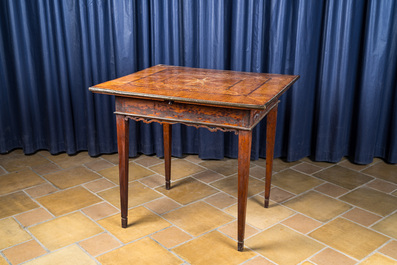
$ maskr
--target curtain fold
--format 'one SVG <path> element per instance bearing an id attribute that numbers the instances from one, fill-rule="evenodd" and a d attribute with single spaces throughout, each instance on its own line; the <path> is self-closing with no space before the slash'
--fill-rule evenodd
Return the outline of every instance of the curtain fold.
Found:
<path id="1" fill-rule="evenodd" d="M 281 99 L 278 116 L 275 155 L 293 161 L 308 156 L 321 161 L 337 162 L 346 155 L 354 162 L 362 164 L 370 163 L 374 157 L 380 157 L 391 163 L 397 162 L 397 2 L 392 0 L 347 1 L 227 0 L 212 1 L 200 0 L 163 0 L 133 1 L 115 0 L 79 1 L 75 0 L 55 1 L 48 0 L 32 1 L 0 0 L 0 154 L 21 147 L 27 155 L 43 148 L 53 153 L 66 152 L 70 154 L 87 149 L 90 155 L 117 152 L 116 132 L 114 112 L 114 97 L 90 93 L 87 87 L 158 64 L 165 64 L 204 68 L 301 75 L 300 79 Z M 219 159 L 225 157 L 237 157 L 237 136 L 232 133 L 215 132 L 182 125 L 173 125 L 173 155 L 196 154 L 205 159 Z M 162 125 L 130 121 L 130 156 L 141 153 L 163 156 Z M 266 125 L 265 119 L 253 131 L 252 159 L 265 157 Z"/>

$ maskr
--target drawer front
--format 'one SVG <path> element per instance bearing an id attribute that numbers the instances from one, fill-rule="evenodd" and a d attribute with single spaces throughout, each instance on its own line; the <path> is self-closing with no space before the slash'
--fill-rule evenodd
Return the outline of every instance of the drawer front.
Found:
<path id="1" fill-rule="evenodd" d="M 116 114 L 120 114 L 148 119 L 152 119 L 174 123 L 182 123 L 202 125 L 210 127 L 232 128 L 241 129 L 251 129 L 252 119 L 251 110 L 243 109 L 238 109 L 190 104 L 169 101 L 151 100 L 134 98 L 116 97 Z"/>

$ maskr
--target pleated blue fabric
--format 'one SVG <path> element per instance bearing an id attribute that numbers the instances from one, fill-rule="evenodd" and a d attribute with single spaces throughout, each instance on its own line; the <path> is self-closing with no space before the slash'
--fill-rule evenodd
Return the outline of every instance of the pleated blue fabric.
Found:
<path id="1" fill-rule="evenodd" d="M 87 87 L 158 64 L 177 65 L 204 68 L 301 75 L 300 79 L 281 99 L 278 116 L 275 156 L 292 161 L 308 156 L 319 161 L 337 162 L 346 155 L 354 162 L 362 164 L 370 163 L 374 157 L 380 157 L 391 163 L 397 163 L 397 1 L 391 0 L 340 0 L 319 1 L 305 0 L 153 0 L 143 1 L 109 0 L 84 1 L 72 0 L 55 1 L 1 0 L 0 5 L 0 154 L 21 147 L 27 155 L 43 149 L 53 153 L 66 152 L 70 154 L 86 149 L 93 156 L 117 151 L 113 96 L 90 93 Z M 237 157 L 237 136 L 232 133 L 214 132 L 174 124 L 172 152 L 174 156 L 197 154 L 204 159 L 219 159 L 225 157 Z M 130 155 L 135 157 L 138 153 L 163 155 L 162 128 L 158 123 L 146 124 L 131 121 Z M 252 160 L 265 156 L 266 124 L 264 120 L 253 130 Z"/>

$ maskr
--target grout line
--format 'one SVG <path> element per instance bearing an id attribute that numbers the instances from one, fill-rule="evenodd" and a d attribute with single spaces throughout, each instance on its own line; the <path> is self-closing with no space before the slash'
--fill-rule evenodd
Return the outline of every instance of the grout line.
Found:
<path id="1" fill-rule="evenodd" d="M 235 176 L 235 173 L 227 176 L 207 168 L 206 168 L 196 161 L 191 161 L 185 157 L 180 160 L 185 160 L 204 169 L 203 171 L 197 172 L 174 181 L 174 183 L 178 181 L 183 181 L 184 179 L 191 178 L 199 182 L 212 188 L 218 192 L 204 197 L 198 200 L 193 201 L 185 205 L 180 204 L 164 194 L 155 189 L 163 185 L 155 187 L 150 187 L 139 180 L 141 180 L 153 176 L 158 173 L 139 179 L 132 181 L 128 184 L 132 185 L 135 181 L 140 183 L 151 190 L 157 192 L 161 197 L 150 201 L 146 201 L 141 204 L 132 207 L 127 210 L 130 210 L 139 207 L 143 207 L 172 225 L 171 226 L 161 229 L 125 244 L 98 223 L 101 220 L 120 213 L 119 212 L 102 218 L 95 221 L 89 216 L 82 211 L 87 208 L 101 203 L 106 202 L 113 206 L 110 202 L 98 195 L 100 192 L 118 187 L 118 185 L 97 172 L 89 168 L 84 164 L 80 165 L 102 177 L 97 179 L 64 189 L 58 190 L 50 194 L 71 189 L 80 186 L 96 196 L 102 201 L 89 205 L 72 212 L 67 213 L 56 217 L 51 213 L 42 205 L 35 200 L 49 194 L 33 198 L 24 190 L 42 185 L 44 184 L 42 183 L 38 185 L 26 188 L 21 190 L 30 198 L 39 205 L 39 207 L 50 213 L 53 218 L 49 220 L 43 221 L 46 222 L 78 211 L 91 220 L 97 225 L 103 229 L 103 232 L 95 235 L 89 238 L 86 238 L 65 247 L 77 244 L 79 248 L 86 252 L 78 243 L 105 233 L 112 236 L 118 242 L 120 242 L 120 246 L 98 255 L 96 257 L 130 244 L 144 238 L 149 238 L 159 244 L 169 252 L 181 259 L 185 265 L 189 263 L 177 255 L 173 250 L 174 248 L 201 237 L 211 232 L 215 231 L 235 241 L 236 240 L 218 230 L 238 220 L 232 215 L 225 211 L 237 203 L 235 203 L 223 208 L 219 208 L 205 201 L 207 199 L 221 193 L 236 199 L 233 195 L 231 195 L 216 187 L 212 186 L 213 183 Z M 292 193 L 272 184 L 272 188 L 276 187 L 293 195 L 291 198 L 278 202 L 271 200 L 275 206 L 281 206 L 291 210 L 293 214 L 263 229 L 260 229 L 248 223 L 246 224 L 252 226 L 258 231 L 250 236 L 244 239 L 248 239 L 271 228 L 279 224 L 288 228 L 304 236 L 316 241 L 325 247 L 311 256 L 300 262 L 300 264 L 307 260 L 315 256 L 326 248 L 332 249 L 346 256 L 351 258 L 349 255 L 333 248 L 328 245 L 309 236 L 309 234 L 330 222 L 338 218 L 342 218 L 369 230 L 388 237 L 388 241 L 378 248 L 361 260 L 363 260 L 369 257 L 375 253 L 380 253 L 379 250 L 389 243 L 396 240 L 375 230 L 372 227 L 397 212 L 397 209 L 385 216 L 379 216 L 383 217 L 369 226 L 365 226 L 352 220 L 343 217 L 344 214 L 356 208 L 361 209 L 372 214 L 379 215 L 355 205 L 344 201 L 339 198 L 343 196 L 367 185 L 380 178 L 360 172 L 365 169 L 359 171 L 346 167 L 348 169 L 371 177 L 371 180 L 353 189 L 349 190 L 345 193 L 336 197 L 331 196 L 325 193 L 315 190 L 317 188 L 326 183 L 335 184 L 315 176 L 313 175 L 323 171 L 340 164 L 331 164 L 328 166 L 310 174 L 294 169 L 294 167 L 305 163 L 315 165 L 304 161 L 282 169 L 276 172 L 273 172 L 273 175 L 283 172 L 290 169 L 305 175 L 321 180 L 322 183 L 310 189 L 298 194 Z M 294 200 L 299 197 L 304 195 L 312 191 L 316 192 L 336 201 L 349 205 L 351 208 L 339 214 L 326 222 L 321 222 L 320 220 L 321 225 L 306 233 L 300 232 L 282 223 L 295 215 L 300 214 L 313 220 L 317 220 L 300 212 L 285 206 L 286 202 Z M 202 202 L 210 205 L 221 212 L 230 216 L 233 218 L 230 222 L 220 225 L 213 229 L 195 237 L 191 235 L 173 223 L 163 217 L 167 213 L 174 211 L 198 202 Z M 160 243 L 155 240 L 152 236 L 157 233 L 169 228 L 174 226 L 192 237 L 188 240 L 183 242 L 168 249 Z M 146 203 L 154 202 L 163 198 L 167 198 L 177 203 L 178 207 L 165 213 L 159 214 L 146 207 Z M 102 179 L 104 179 L 116 185 L 115 186 L 99 191 L 94 192 L 84 186 L 89 183 L 96 181 Z M 224 177 L 210 182 L 205 182 L 199 179 L 194 176 L 204 172 L 204 170 L 209 170 Z M 164 163 L 160 159 L 158 163 L 148 166 L 144 166 L 135 162 L 144 159 L 144 156 L 139 156 L 137 160 L 131 159 L 129 163 L 135 163 L 142 167 L 151 171 L 150 167 Z M 11 217 L 26 231 L 30 231 L 28 229 L 23 227 L 16 218 L 17 215 L 22 214 L 21 212 L 11 216 L 5 217 L 0 220 Z M 263 190 L 260 192 L 252 195 L 247 199 L 252 199 L 257 196 L 262 196 Z M 253 250 L 252 251 L 257 255 L 251 259 L 264 256 Z M 41 175 L 34 171 L 38 175 L 51 185 L 55 186 Z M 378 161 L 372 164 L 368 164 L 368 168 L 382 162 Z M 87 253 L 98 265 L 99 263 L 96 258 Z M 375 189 L 380 192 L 392 196 L 393 191 L 388 193 Z M 62 248 L 56 250 L 48 253 L 48 250 L 44 248 L 47 252 L 45 255 L 58 251 Z M 254 163 L 253 168 L 258 167 L 262 168 L 264 167 Z M 99 157 L 99 158 L 112 164 L 113 163 L 104 158 Z M 264 181 L 253 176 L 249 176 L 251 177 L 263 182 Z M 60 168 L 60 170 L 55 172 L 63 171 L 67 169 Z M 28 227 L 30 228 L 41 223 L 41 222 Z M 22 213 L 24 213 L 39 209 L 37 208 L 31 210 Z M 36 238 L 31 235 L 33 239 L 40 243 Z M 242 264 L 246 263 L 250 260 L 246 260 Z M 50 160 L 53 164 L 58 165 Z M 264 257 L 267 261 L 269 258 Z M 382 254 L 390 258 L 390 256 Z M 39 154 L 39 155 L 44 157 L 43 155 Z M 343 167 L 345 166 L 341 165 L 339 166 Z M 120 210 L 116 207 L 118 211 Z M 177 158 L 172 159 L 176 160 Z"/>

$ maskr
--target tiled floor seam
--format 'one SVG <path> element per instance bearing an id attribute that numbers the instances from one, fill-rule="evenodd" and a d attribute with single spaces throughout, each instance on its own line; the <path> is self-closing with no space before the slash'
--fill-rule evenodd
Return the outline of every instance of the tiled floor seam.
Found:
<path id="1" fill-rule="evenodd" d="M 18 245 L 20 245 L 29 241 L 32 240 L 36 241 L 45 251 L 46 253 L 43 254 L 35 258 L 37 258 L 46 255 L 52 252 L 40 241 L 32 234 L 30 230 L 26 228 L 26 229 L 23 230 L 28 233 L 31 237 L 32 238 L 19 244 L 14 245 L 11 247 L 14 247 Z M 23 227 L 18 220 L 16 220 L 21 227 Z M 34 226 L 33 224 L 31 227 Z M 4 250 L 5 249 L 1 250 L 4 251 Z M 15 217 L 14 219 L 16 219 Z M 51 220 L 53 220 L 52 218 Z"/>
<path id="2" fill-rule="evenodd" d="M 392 239 L 390 239 L 387 241 L 382 245 L 366 256 L 359 261 L 361 262 L 367 259 L 377 253 L 384 255 L 391 259 L 395 261 L 397 261 L 397 259 L 394 259 L 394 258 L 380 252 L 378 251 L 385 246 L 390 242 L 394 240 Z M 379 265 L 381 264 L 377 264 L 375 265 Z"/>
<path id="3" fill-rule="evenodd" d="M 173 249 L 182 245 L 191 241 L 192 240 L 197 239 L 194 237 L 191 239 L 179 244 L 172 247 L 173 248 L 168 248 L 166 247 L 158 241 L 150 236 L 148 236 L 149 238 L 158 244 L 166 250 L 171 253 L 185 263 L 189 264 L 188 261 L 187 261 L 180 256 L 176 253 L 173 250 Z"/>
<path id="4" fill-rule="evenodd" d="M 126 246 L 136 242 L 145 238 L 149 238 L 154 241 L 162 247 L 169 252 L 170 252 L 170 249 L 169 249 L 162 245 L 162 244 L 151 237 L 153 235 L 170 227 L 163 228 L 152 233 L 136 239 L 130 241 L 126 243 L 124 243 L 115 236 L 109 231 L 103 227 L 98 223 L 96 224 L 101 227 L 104 231 L 103 233 L 101 233 L 101 234 L 105 233 L 106 233 L 110 235 L 117 240 L 120 244 L 121 245 L 117 247 L 103 252 L 95 256 L 92 256 L 96 261 L 99 265 L 100 264 L 97 260 L 97 257 L 104 255 L 108 253 Z M 96 235 L 90 237 L 74 243 L 70 245 L 72 245 L 77 243 L 81 249 L 82 248 L 83 248 L 79 243 L 94 237 L 100 235 L 100 234 L 96 234 Z M 182 244 L 186 243 L 188 241 L 181 243 Z"/>
<path id="5" fill-rule="evenodd" d="M 124 243 L 111 233 L 96 222 L 95 223 L 100 227 L 104 230 L 104 231 L 98 234 L 93 235 L 89 237 L 83 239 L 79 241 L 77 241 L 69 245 L 69 246 L 74 244 L 76 243 L 82 248 L 83 248 L 80 244 L 80 243 L 85 241 L 96 237 L 104 234 L 108 234 L 109 235 L 119 243 L 120 243 L 122 247 L 124 244 Z M 101 255 L 105 253 L 104 251 L 103 253 L 97 255 L 92 257 L 96 257 Z M 107 252 L 111 251 L 118 248 L 114 248 L 112 249 L 105 252 Z"/>
<path id="6" fill-rule="evenodd" d="M 39 153 L 38 154 L 38 155 L 45 159 L 51 164 L 53 164 L 57 166 L 59 170 L 58 170 L 55 172 L 59 171 L 64 170 L 62 167 L 51 160 L 47 157 Z M 36 172 L 35 172 L 35 173 L 39 174 Z M 44 175 L 46 175 L 45 173 Z M 33 171 L 33 168 L 32 169 Z"/>
<path id="7" fill-rule="evenodd" d="M 359 224 L 359 225 L 372 230 L 371 228 L 371 227 L 387 218 L 395 213 L 397 213 L 397 209 L 390 213 L 385 216 L 382 216 L 376 213 L 374 213 L 369 210 L 353 204 L 341 200 L 341 202 L 345 203 L 351 206 L 352 206 L 352 208 L 341 214 L 340 217 L 344 218 L 349 221 L 354 223 Z M 367 227 L 355 221 L 345 217 L 342 215 L 354 209 L 355 208 L 360 209 L 362 210 L 378 216 L 382 218 L 376 221 L 372 224 Z M 378 231 L 374 230 L 373 231 L 377 232 Z M 334 217 L 333 219 L 335 219 Z"/>
<path id="8" fill-rule="evenodd" d="M 164 228 L 160 230 L 158 230 L 146 236 L 150 236 L 164 230 L 173 226 L 174 226 L 184 232 L 191 236 L 193 238 L 197 238 L 191 234 L 169 220 L 163 217 L 162 215 L 166 214 L 165 213 L 161 214 L 161 215 L 155 212 L 147 207 L 143 205 L 147 210 L 151 211 L 151 212 L 167 222 L 171 224 L 171 226 L 169 227 Z M 193 202 L 175 209 L 173 209 L 167 212 L 172 212 L 181 208 L 188 206 L 188 205 L 196 203 L 198 201 L 195 201 Z M 183 242 L 186 243 L 187 241 Z M 197 236 L 198 237 L 202 235 Z M 188 240 L 189 241 L 192 239 Z M 135 206 L 134 208 L 136 208 Z"/>
<path id="9" fill-rule="evenodd" d="M 378 253 L 379 253 L 388 257 L 393 260 L 397 262 L 397 258 L 394 258 L 386 254 L 384 254 L 381 252 L 379 251 L 388 244 L 394 241 L 395 240 L 397 239 L 394 238 L 389 239 L 386 243 L 385 243 L 374 251 L 375 252 L 371 254 Z"/>
<path id="10" fill-rule="evenodd" d="M 2 253 L 2 250 L 0 253 L 0 259 L 2 257 L 7 263 L 8 264 L 12 264 L 8 258 Z"/>
<path id="11" fill-rule="evenodd" d="M 348 221 L 360 226 L 371 231 L 382 235 L 388 238 L 388 241 L 380 246 L 368 255 L 366 258 L 370 256 L 376 252 L 384 246 L 389 242 L 393 241 L 393 237 L 391 237 L 376 230 L 372 229 L 370 228 L 372 227 L 367 227 L 361 224 L 349 219 L 342 216 L 343 214 L 341 215 L 336 217 L 323 224 L 323 225 L 317 228 L 310 232 L 316 231 L 315 230 L 319 229 L 328 223 L 336 219 L 341 218 Z M 350 256 L 346 253 L 341 252 L 336 249 L 335 249 L 332 247 L 327 245 L 327 247 L 339 252 L 353 259 L 357 260 L 357 259 Z M 317 241 L 319 240 L 317 240 L 311 237 L 309 237 Z M 365 260 L 365 258 L 364 258 L 360 261 Z M 381 220 L 383 220 L 382 218 Z M 319 242 L 321 242 L 320 240 Z"/>
<path id="12" fill-rule="evenodd" d="M 44 209 L 48 212 L 54 217 L 56 216 L 52 213 L 44 206 L 38 201 L 37 202 L 37 197 L 35 198 L 33 197 L 25 191 L 27 189 L 23 189 L 22 192 L 27 196 L 34 202 L 40 207 L 38 207 L 31 210 L 35 210 L 39 208 L 43 208 Z M 21 214 L 19 213 L 14 215 L 13 216 L 19 215 L 17 214 Z M 59 192 L 58 190 L 57 192 Z"/>
<path id="13" fill-rule="evenodd" d="M 26 240 L 18 243 L 14 245 L 10 246 L 0 250 L 0 255 L 1 255 L 3 251 L 7 250 L 12 248 L 23 244 L 32 240 L 36 240 L 35 239 L 34 237 L 31 238 Z M 28 235 L 32 236 L 31 234 Z M 20 225 L 19 222 L 18 224 Z M 15 222 L 15 219 L 14 220 Z"/>
<path id="14" fill-rule="evenodd" d="M 374 189 L 378 191 L 382 192 L 386 194 L 392 195 L 392 192 L 393 194 L 396 190 L 397 192 L 397 188 L 390 192 L 386 192 L 382 190 L 371 187 L 370 187 L 366 185 L 370 184 L 378 179 L 375 176 L 374 179 L 366 183 L 365 182 L 365 186 L 366 186 L 369 188 Z M 385 180 L 382 179 L 382 181 L 383 181 L 389 184 L 394 185 L 392 184 L 396 185 L 395 183 Z"/>
<path id="15" fill-rule="evenodd" d="M 361 225 L 347 218 L 344 218 L 343 215 L 347 212 L 355 208 L 359 209 L 363 209 L 365 211 L 369 211 L 367 210 L 354 205 L 348 203 L 339 199 L 339 198 L 344 195 L 341 195 L 337 197 L 333 197 L 319 191 L 315 191 L 324 195 L 342 202 L 347 204 L 353 207 L 353 208 L 348 210 L 345 212 L 340 214 L 333 219 L 335 219 L 339 217 L 343 218 L 359 225 Z M 370 256 L 375 253 L 379 253 L 377 252 L 381 247 L 394 240 L 390 239 L 387 242 L 372 253 L 369 254 L 366 258 L 369 256 Z M 372 226 L 383 220 L 394 213 L 396 212 L 394 211 L 387 216 L 385 216 L 371 225 Z M 207 195 L 207 197 L 188 203 L 191 204 L 196 203 L 200 201 L 204 201 L 206 204 L 205 199 L 209 198 Z M 199 179 L 195 179 L 198 181 L 210 186 L 215 189 L 216 188 L 210 185 L 213 182 L 209 182 L 211 183 L 200 181 Z M 230 205 L 225 208 L 219 208 L 209 203 L 211 205 L 220 210 L 224 213 L 227 213 L 223 210 L 231 206 L 232 205 Z M 370 177 L 375 179 L 363 184 L 362 186 L 365 186 L 370 183 L 374 180 L 377 179 L 372 176 Z M 162 194 L 161 195 L 162 197 L 154 199 L 153 201 L 162 198 L 168 198 L 168 197 Z M 295 198 L 298 196 L 302 195 L 304 193 L 299 193 L 301 194 L 295 194 L 291 199 Z M 133 208 L 144 205 L 145 204 L 150 202 L 152 201 L 148 201 L 134 207 Z M 266 229 L 262 230 L 259 229 L 257 233 L 256 231 L 256 234 L 266 230 L 270 228 L 268 226 Z M 183 179 L 189 177 L 194 177 L 195 174 L 192 174 L 181 179 Z M 192 240 L 205 234 L 207 234 L 205 233 L 193 238 L 189 240 Z M 220 192 L 225 193 L 222 191 L 217 189 L 218 191 L 219 192 L 212 195 L 213 196 L 219 193 Z M 106 231 L 109 235 L 113 235 L 110 232 L 104 229 L 102 230 Z M 303 214 L 299 212 L 293 210 L 294 213 L 297 214 Z M 152 235 L 161 231 L 162 230 L 158 230 L 151 234 Z M 313 190 L 317 187 L 323 185 L 321 184 L 317 186 L 312 188 L 311 190 Z M 179 205 L 180 207 L 176 208 L 178 209 L 182 207 L 184 207 L 187 205 Z M 104 198 L 103 200 L 100 196 L 101 200 L 101 203 L 106 201 Z M 214 229 L 215 230 L 216 230 L 224 226 L 225 225 L 221 226 L 220 226 Z M 219 232 L 226 236 L 230 238 L 229 236 L 219 231 L 217 232 Z M 279 203 L 277 204 L 283 205 L 286 201 L 281 202 L 283 203 Z M 372 166 L 378 163 L 380 163 L 380 161 L 375 162 L 377 163 L 370 165 Z M 289 168 L 284 169 L 277 172 L 283 172 L 281 171 L 286 170 Z M 369 227 L 362 225 L 361 226 L 366 228 L 368 229 Z M 312 177 L 313 177 L 312 174 L 305 174 Z M 320 227 L 325 225 L 327 223 L 322 223 L 322 225 Z M 179 227 L 175 225 L 173 226 L 177 227 L 183 231 L 183 229 L 179 228 Z M 189 241 L 186 241 L 180 244 L 184 244 Z M 192 163 L 197 164 L 196 162 L 190 161 Z M 78 210 L 81 211 L 85 208 L 82 208 Z M 353 190 L 349 190 L 347 193 L 351 192 Z M 261 193 L 259 193 L 252 196 L 256 196 Z M 294 229 L 288 226 L 288 228 L 292 229 L 295 231 Z M 284 220 L 281 221 L 277 223 L 280 223 L 284 221 Z M 150 189 L 155 190 L 154 188 L 150 188 L 149 186 Z M 390 194 L 394 192 L 394 191 L 390 192 L 389 193 Z M 384 192 L 382 193 L 388 194 L 388 193 L 381 191 Z M 175 209 L 172 210 L 168 212 L 170 212 L 174 210 L 177 210 Z M 148 238 L 149 236 L 151 239 L 150 235 L 147 235 Z M 224 175 L 223 176 L 225 177 L 222 178 L 228 177 Z M 87 182 L 83 184 L 86 184 L 90 182 Z M 47 208 L 43 207 L 41 208 L 45 209 Z M 166 221 L 170 223 L 172 223 L 167 220 Z M 139 238 L 141 239 L 146 237 L 145 235 L 145 237 Z M 90 192 L 93 193 L 98 193 L 96 192 Z M 313 229 L 312 231 L 316 230 L 317 229 Z M 207 233 L 208 233 L 212 231 L 214 231 L 212 230 L 208 232 Z M 353 170 L 355 169 L 347 168 Z M 148 185 L 143 184 L 145 183 L 142 184 L 146 186 Z M 376 231 L 374 231 L 378 233 L 380 232 Z M 303 234 L 306 235 L 311 232 L 309 232 L 307 234 Z M 389 238 L 389 236 L 385 236 L 388 238 Z M 310 218 L 314 220 L 313 218 L 309 217 Z M 325 169 L 327 168 L 323 168 L 323 170 Z M 323 183 L 327 183 L 326 181 Z M 230 197 L 234 197 L 235 198 L 236 197 L 232 196 Z M 83 240 L 87 240 L 87 237 L 86 239 Z M 345 253 L 342 254 L 346 255 Z M 300 262 L 303 263 L 304 261 Z M 161 163 L 163 162 L 158 162 Z M 144 167 L 147 168 L 149 167 Z M 360 169 L 363 170 L 365 169 Z M 298 171 L 300 170 L 295 170 Z M 304 173 L 306 172 L 301 172 Z M 394 196 L 396 195 L 391 195 Z M 162 215 L 157 215 L 160 216 Z M 102 217 L 105 218 L 107 217 Z M 97 225 L 96 221 L 95 222 Z"/>
<path id="16" fill-rule="evenodd" d="M 22 224 L 17 218 L 17 216 L 22 213 L 17 214 L 12 216 L 18 223 L 23 229 L 27 229 L 34 226 L 50 221 L 58 217 L 56 216 L 54 216 L 47 208 L 43 207 L 38 207 L 40 208 L 35 208 L 31 210 L 24 212 L 23 213 L 26 213 L 34 211 L 41 208 L 51 215 L 52 217 L 53 218 L 49 219 L 32 224 L 33 225 L 23 226 Z M 7 216 L 6 218 L 8 218 Z"/>
<path id="17" fill-rule="evenodd" d="M 95 262 L 96 262 L 97 265 L 101 265 L 99 261 L 87 251 L 79 244 L 77 242 L 73 243 L 82 251 L 87 255 Z M 72 244 L 68 246 L 74 245 Z"/>
<path id="18" fill-rule="evenodd" d="M 182 245 L 196 238 L 192 236 L 193 238 L 182 243 L 181 243 L 178 245 L 171 248 L 168 248 L 153 238 L 152 239 L 152 235 L 153 235 L 164 230 L 169 228 L 173 226 L 171 226 L 156 231 L 152 233 L 139 238 L 133 240 L 126 243 L 124 243 L 120 241 L 121 245 L 117 247 L 99 254 L 93 258 L 96 260 L 98 260 L 96 258 L 100 256 L 104 255 L 108 253 L 126 246 L 132 244 L 145 238 L 150 238 L 148 239 L 152 240 L 158 244 L 167 251 L 170 252 L 175 256 L 179 258 L 183 261 L 186 262 L 183 258 L 179 257 L 172 249 L 180 245 Z M 106 232 L 114 237 L 116 237 L 115 236 L 105 229 Z M 182 229 L 174 225 L 174 226 L 183 231 Z M 88 240 L 86 239 L 85 239 L 81 241 Z M 186 231 L 183 232 L 187 233 Z"/>

